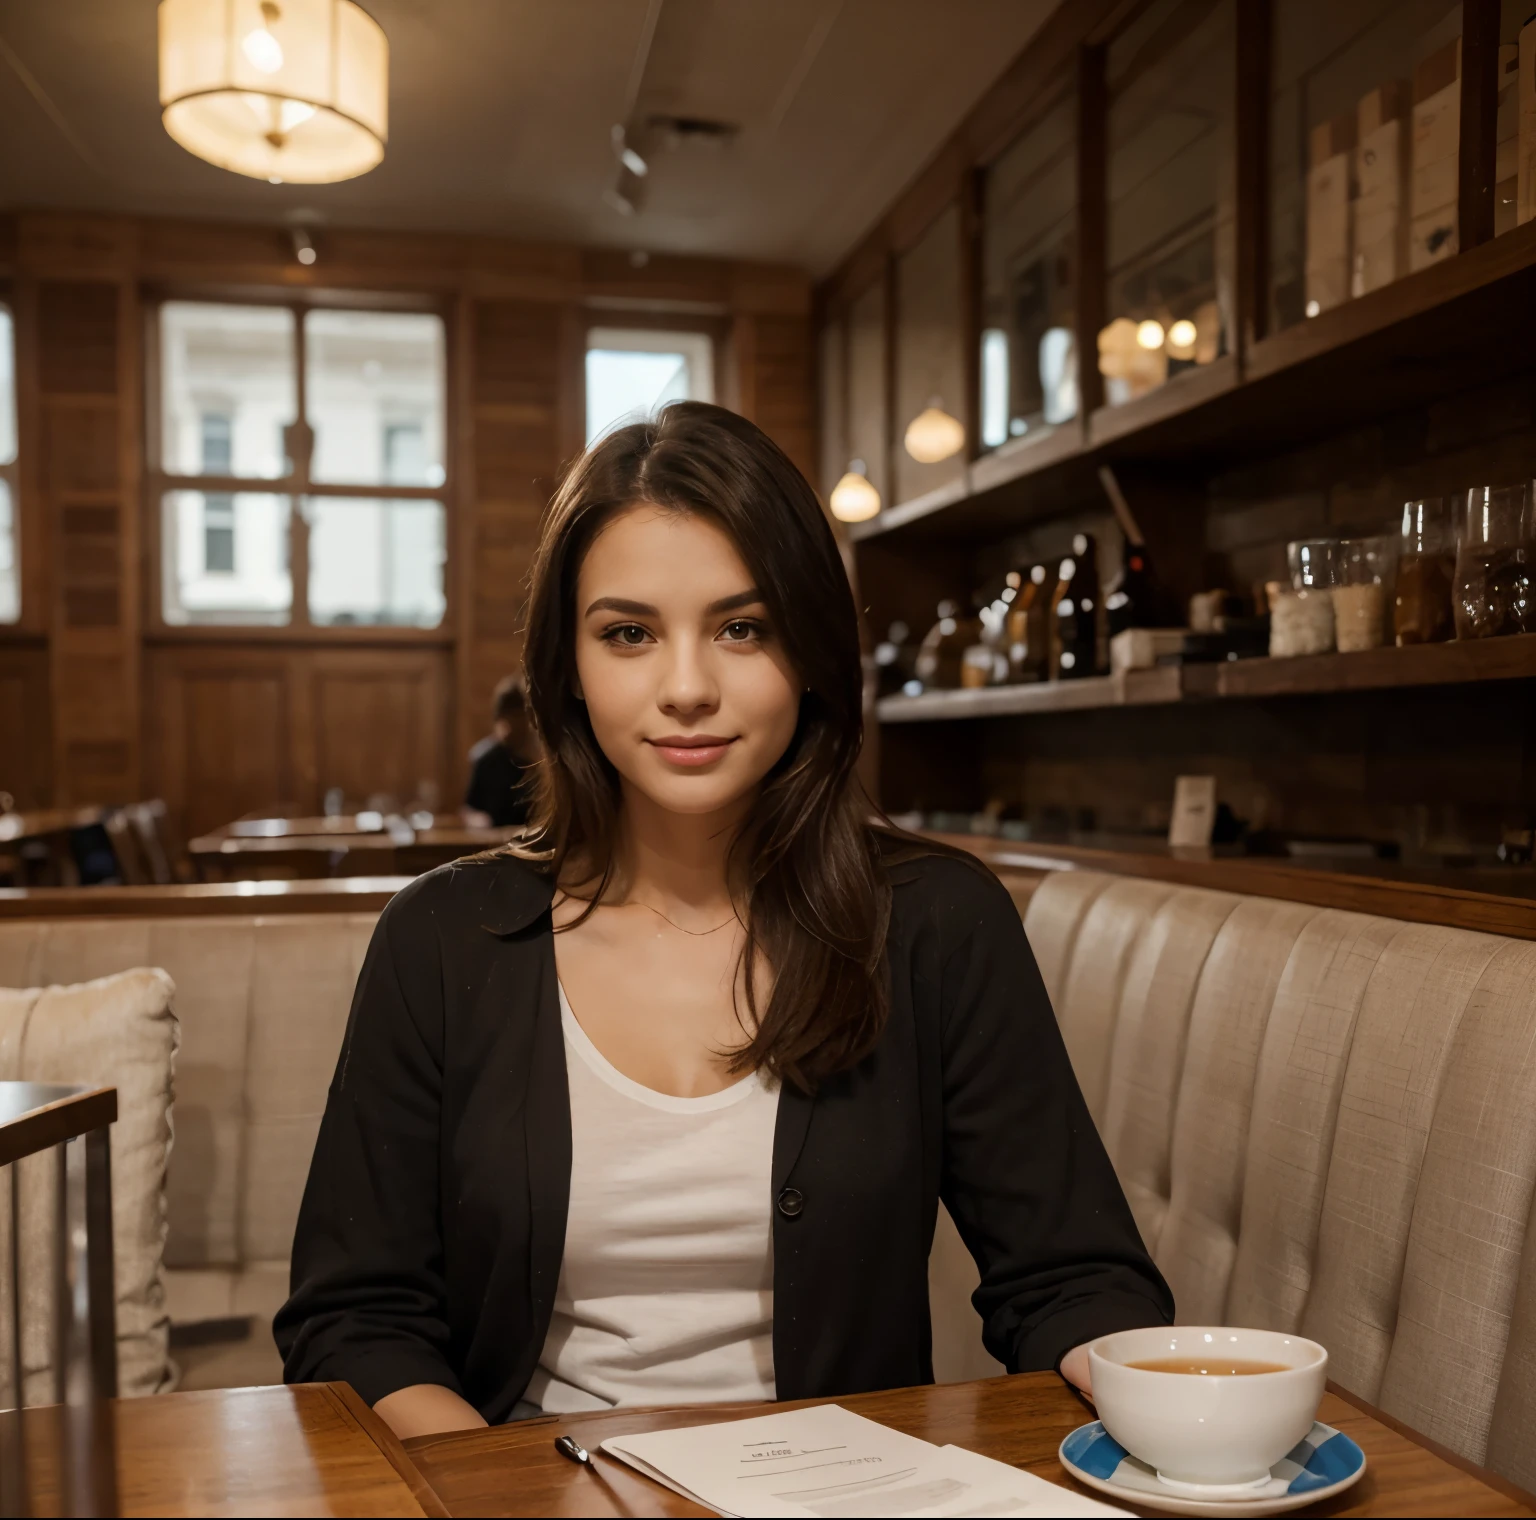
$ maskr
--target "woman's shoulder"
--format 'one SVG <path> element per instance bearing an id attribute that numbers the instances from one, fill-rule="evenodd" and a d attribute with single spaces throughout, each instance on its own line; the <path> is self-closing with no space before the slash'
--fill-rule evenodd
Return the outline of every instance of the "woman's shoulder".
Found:
<path id="1" fill-rule="evenodd" d="M 892 889 L 892 932 L 910 938 L 926 925 L 937 929 L 944 939 L 958 941 L 979 932 L 1015 932 L 1020 922 L 1019 908 L 997 877 L 976 855 L 932 842 L 876 830 L 884 870 Z"/>
<path id="2" fill-rule="evenodd" d="M 392 898 L 381 919 L 393 934 L 409 937 L 414 933 L 437 932 L 446 926 L 502 934 L 516 933 L 539 920 L 549 910 L 554 886 L 537 861 L 511 854 L 490 853 L 454 861 L 419 876 Z"/>

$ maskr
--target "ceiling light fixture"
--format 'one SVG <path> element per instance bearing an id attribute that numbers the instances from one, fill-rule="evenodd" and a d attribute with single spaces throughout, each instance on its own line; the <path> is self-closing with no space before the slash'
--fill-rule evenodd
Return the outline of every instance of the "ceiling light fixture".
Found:
<path id="1" fill-rule="evenodd" d="M 303 226 L 296 226 L 291 229 L 291 236 L 296 260 L 303 266 L 312 266 L 317 261 L 317 250 L 309 232 Z"/>
<path id="2" fill-rule="evenodd" d="M 1155 351 L 1163 347 L 1165 339 L 1165 332 L 1161 323 L 1154 319 L 1148 319 L 1141 322 L 1136 328 L 1136 341 L 1141 348 L 1151 351 Z"/>
<path id="3" fill-rule="evenodd" d="M 867 478 L 865 462 L 859 458 L 849 462 L 848 470 L 839 480 L 830 494 L 829 503 L 834 516 L 843 523 L 864 521 L 877 515 L 881 508 L 881 499 L 878 491 Z"/>
<path id="4" fill-rule="evenodd" d="M 913 459 L 921 463 L 938 463 L 958 453 L 965 445 L 965 427 L 959 420 L 945 411 L 940 396 L 930 398 L 929 406 L 910 422 L 903 437 L 906 450 Z"/>
<path id="5" fill-rule="evenodd" d="M 381 27 L 352 0 L 159 0 L 159 57 L 162 121 L 169 135 L 188 151 L 223 169 L 275 183 L 330 183 L 366 173 L 382 160 L 387 140 L 388 44 Z"/>

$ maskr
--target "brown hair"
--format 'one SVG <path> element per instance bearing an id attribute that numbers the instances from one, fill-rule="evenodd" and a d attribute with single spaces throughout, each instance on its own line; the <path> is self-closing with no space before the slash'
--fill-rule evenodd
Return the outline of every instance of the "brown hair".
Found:
<path id="1" fill-rule="evenodd" d="M 524 661 L 529 706 L 544 746 L 527 855 L 558 879 L 595 880 L 594 906 L 612 879 L 620 802 L 619 778 L 598 745 L 574 684 L 575 587 L 580 563 L 596 535 L 614 514 L 637 501 L 708 517 L 730 534 L 768 608 L 771 622 L 804 689 L 794 739 L 763 783 L 756 804 L 731 846 L 732 888 L 745 896 L 745 969 L 761 954 L 775 973 L 767 1007 L 759 1008 L 751 975 L 744 975 L 747 1042 L 732 1059 L 733 1070 L 764 1069 L 806 1091 L 870 1052 L 884 1027 L 888 1002 L 883 957 L 891 901 L 880 845 L 854 766 L 862 743 L 862 676 L 856 607 L 834 537 L 811 487 L 783 452 L 753 423 L 725 409 L 693 401 L 666 406 L 657 420 L 622 427 L 594 444 L 566 474 L 545 520 L 533 568 Z"/>
<path id="2" fill-rule="evenodd" d="M 498 683 L 493 693 L 492 712 L 493 721 L 508 721 L 522 715 L 525 710 L 525 694 L 523 677 L 519 674 L 512 674 L 505 677 Z"/>

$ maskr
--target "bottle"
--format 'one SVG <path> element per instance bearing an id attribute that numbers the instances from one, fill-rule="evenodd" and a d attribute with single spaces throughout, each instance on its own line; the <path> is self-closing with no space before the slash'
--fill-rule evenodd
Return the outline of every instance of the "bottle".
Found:
<path id="1" fill-rule="evenodd" d="M 1125 629 L 1158 627 L 1164 624 L 1163 604 L 1165 600 L 1144 544 L 1133 543 L 1128 540 L 1125 545 L 1123 565 L 1105 597 L 1105 610 L 1108 633 L 1111 638 Z"/>
<path id="2" fill-rule="evenodd" d="M 1096 544 L 1092 535 L 1078 534 L 1073 537 L 1073 554 L 1060 562 L 1053 601 L 1052 675 L 1059 679 L 1080 679 L 1099 674 L 1098 631 L 1100 589 L 1098 580 Z"/>
<path id="3" fill-rule="evenodd" d="M 1047 566 L 1036 564 L 1018 573 L 1019 584 L 1011 601 L 1006 623 L 1006 647 L 1009 669 L 1008 679 L 1013 685 L 1047 679 L 1050 668 L 1050 592 L 1054 587 L 1054 581 L 1047 586 Z"/>
<path id="4" fill-rule="evenodd" d="M 924 638 L 915 662 L 915 678 L 922 683 L 923 689 L 959 689 L 962 684 L 962 669 L 966 649 L 981 642 L 982 627 L 978 618 L 963 615 L 958 602 L 947 598 L 938 604 L 936 621 Z"/>
<path id="5" fill-rule="evenodd" d="M 901 692 L 914 679 L 917 650 L 907 623 L 897 620 L 890 625 L 885 640 L 876 646 L 873 655 L 877 677 L 877 693 L 880 698 Z"/>

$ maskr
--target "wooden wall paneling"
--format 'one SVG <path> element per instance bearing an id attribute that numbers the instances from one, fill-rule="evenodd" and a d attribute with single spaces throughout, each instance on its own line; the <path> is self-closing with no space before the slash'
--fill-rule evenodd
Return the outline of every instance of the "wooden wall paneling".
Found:
<path id="1" fill-rule="evenodd" d="M 799 315 L 759 315 L 744 319 L 753 325 L 751 369 L 754 407 L 749 415 L 779 445 L 812 484 L 817 478 L 817 425 L 815 405 L 816 387 L 813 341 L 809 320 Z"/>
<path id="2" fill-rule="evenodd" d="M 1103 378 L 1098 365 L 1097 337 L 1107 320 L 1107 253 L 1108 99 L 1105 46 L 1080 47 L 1077 57 L 1077 163 L 1078 167 L 1076 321 L 1079 382 L 1079 419 L 1085 419 L 1104 405 Z"/>
<path id="3" fill-rule="evenodd" d="M 850 457 L 863 458 L 868 477 L 879 493 L 885 506 L 893 503 L 888 453 L 886 303 L 887 281 L 883 279 L 870 286 L 848 309 L 848 446 Z"/>
<path id="4" fill-rule="evenodd" d="M 1491 239 L 1494 234 L 1494 202 L 1498 81 L 1497 70 L 1501 21 L 1501 0 L 1463 0 L 1458 196 L 1459 250 L 1465 251 Z"/>
<path id="5" fill-rule="evenodd" d="M 0 790 L 11 794 L 20 809 L 51 806 L 53 795 L 50 690 L 47 648 L 37 641 L 25 644 L 9 641 L 0 647 Z"/>
<path id="6" fill-rule="evenodd" d="M 1237 250 L 1236 291 L 1238 315 L 1236 338 L 1239 355 L 1267 335 L 1269 310 L 1269 281 L 1270 133 L 1273 21 L 1272 0 L 1246 0 L 1237 10 L 1236 109 L 1236 226 Z"/>
<path id="7" fill-rule="evenodd" d="M 282 648 L 203 647 L 174 645 L 152 647 L 146 660 L 146 708 L 154 717 L 146 741 L 149 787 L 164 798 L 180 837 L 191 838 L 246 814 L 288 803 L 316 809 L 319 800 L 297 774 L 291 670 L 299 652 Z"/>
<path id="8" fill-rule="evenodd" d="M 58 802 L 130 801 L 139 789 L 138 388 L 137 300 L 130 280 L 47 279 L 38 284 L 39 410 L 43 502 L 50 524 L 53 597 L 51 655 Z"/>
<path id="9" fill-rule="evenodd" d="M 562 444 L 570 444 L 574 404 L 570 398 L 571 364 L 565 353 L 576 327 L 558 304 L 477 299 L 470 302 L 468 375 L 470 424 L 472 431 L 470 473 L 464 492 L 473 525 L 473 545 L 466 568 L 466 623 L 459 654 L 458 756 L 487 729 L 491 695 L 497 680 L 519 668 L 527 579 L 543 513 L 557 482 L 562 461 Z"/>
<path id="10" fill-rule="evenodd" d="M 457 801 L 450 779 L 446 745 L 450 676 L 448 655 L 438 650 L 400 650 L 392 653 L 364 650 L 319 649 L 306 652 L 302 667 L 313 715 L 316 776 L 321 797 L 338 787 L 349 805 L 362 805 L 380 794 L 401 807 L 414 800 Z"/>
<path id="11" fill-rule="evenodd" d="M 848 446 L 847 409 L 847 323 L 844 317 L 838 316 L 821 327 L 819 335 L 819 369 L 817 390 L 819 405 L 819 472 L 815 481 L 824 502 L 828 499 L 852 457 Z"/>

